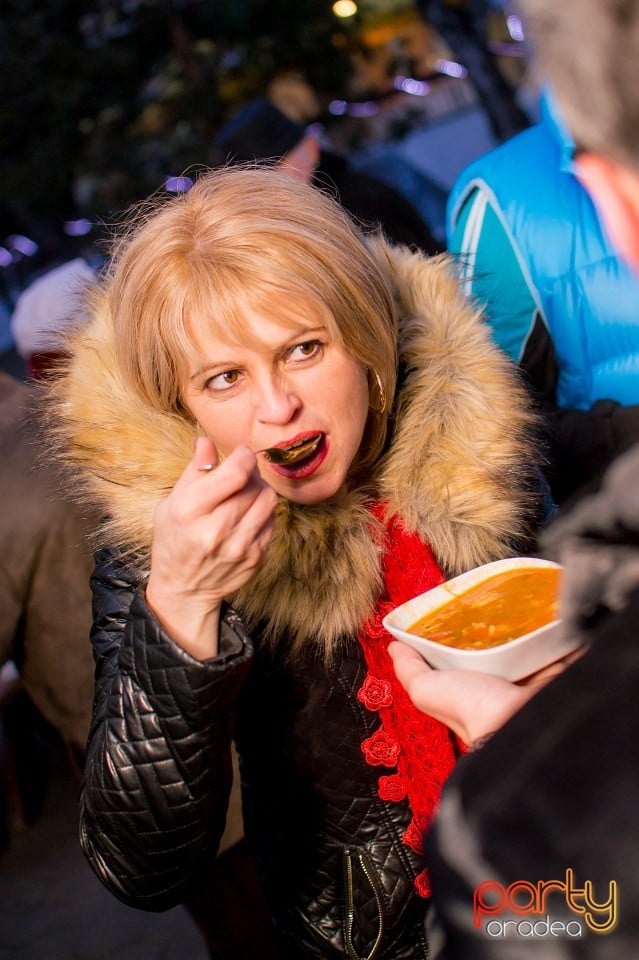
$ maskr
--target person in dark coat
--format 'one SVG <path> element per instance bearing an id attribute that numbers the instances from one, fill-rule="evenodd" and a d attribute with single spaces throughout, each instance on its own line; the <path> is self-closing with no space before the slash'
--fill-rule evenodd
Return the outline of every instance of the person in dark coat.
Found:
<path id="1" fill-rule="evenodd" d="M 307 182 L 329 191 L 358 223 L 367 227 L 380 225 L 389 241 L 419 249 L 429 254 L 441 253 L 443 248 L 433 236 L 429 226 L 412 204 L 399 190 L 375 176 L 353 168 L 345 155 L 321 143 L 317 132 L 291 119 L 266 97 L 259 97 L 249 102 L 218 131 L 215 141 L 215 156 L 220 163 L 277 163 L 281 168 Z"/>
<path id="2" fill-rule="evenodd" d="M 499 66 L 498 57 L 490 48 L 489 37 L 489 19 L 491 10 L 500 5 L 486 0 L 417 0 L 417 6 L 425 21 L 434 27 L 450 47 L 454 55 L 466 68 L 498 141 L 504 141 L 525 129 L 530 123 L 528 116 L 518 102 L 515 89 Z"/>

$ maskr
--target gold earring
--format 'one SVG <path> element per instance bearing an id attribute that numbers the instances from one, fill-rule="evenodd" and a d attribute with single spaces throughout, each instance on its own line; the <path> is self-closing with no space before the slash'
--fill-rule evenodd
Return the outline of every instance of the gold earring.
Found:
<path id="1" fill-rule="evenodd" d="M 373 371 L 377 386 L 379 398 L 379 406 L 375 406 L 371 404 L 371 409 L 378 414 L 383 414 L 386 409 L 386 396 L 382 382 L 379 374 L 377 371 Z"/>

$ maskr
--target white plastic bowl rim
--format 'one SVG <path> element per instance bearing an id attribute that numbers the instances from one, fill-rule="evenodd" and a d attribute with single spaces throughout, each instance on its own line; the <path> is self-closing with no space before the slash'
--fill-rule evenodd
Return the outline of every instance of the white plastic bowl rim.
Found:
<path id="1" fill-rule="evenodd" d="M 408 628 L 423 616 L 441 607 L 453 597 L 461 595 L 473 586 L 503 571 L 510 569 L 544 567 L 561 568 L 556 562 L 534 557 L 516 557 L 495 561 L 470 570 L 398 606 L 384 618 L 383 625 L 390 634 L 418 650 L 431 666 L 439 669 L 454 668 L 471 669 L 496 674 L 511 680 L 520 679 L 567 654 L 580 645 L 577 640 L 566 637 L 560 629 L 560 621 L 556 620 L 536 630 L 500 645 L 478 650 L 450 647 L 408 632 Z"/>

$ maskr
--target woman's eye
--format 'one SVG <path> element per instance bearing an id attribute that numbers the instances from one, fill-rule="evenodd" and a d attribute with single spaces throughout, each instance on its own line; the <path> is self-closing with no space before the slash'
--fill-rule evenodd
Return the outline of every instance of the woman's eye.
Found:
<path id="1" fill-rule="evenodd" d="M 240 372 L 237 370 L 230 370 L 219 374 L 209 379 L 206 385 L 208 389 L 216 391 L 222 391 L 227 390 L 234 386 L 240 379 Z"/>
<path id="2" fill-rule="evenodd" d="M 292 348 L 290 355 L 293 360 L 305 360 L 313 357 L 318 354 L 321 348 L 320 342 L 316 340 L 312 340 L 298 344 Z"/>

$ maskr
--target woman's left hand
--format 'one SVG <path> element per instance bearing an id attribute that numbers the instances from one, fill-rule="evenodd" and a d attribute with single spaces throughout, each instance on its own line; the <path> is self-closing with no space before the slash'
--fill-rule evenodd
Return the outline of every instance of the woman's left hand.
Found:
<path id="1" fill-rule="evenodd" d="M 470 745 L 497 730 L 541 688 L 553 677 L 562 672 L 575 655 L 553 664 L 515 684 L 495 675 L 475 671 L 454 669 L 438 670 L 431 668 L 416 650 L 404 643 L 393 639 L 388 648 L 397 677 L 416 707 L 445 724 L 465 742 Z"/>

